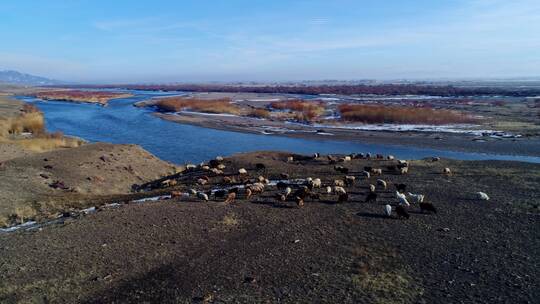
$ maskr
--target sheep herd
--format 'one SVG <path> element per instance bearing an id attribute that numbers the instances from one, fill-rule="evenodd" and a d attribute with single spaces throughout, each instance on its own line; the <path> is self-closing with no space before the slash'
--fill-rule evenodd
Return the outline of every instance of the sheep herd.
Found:
<path id="1" fill-rule="evenodd" d="M 279 174 L 279 179 L 270 180 L 266 175 L 266 164 L 258 163 L 248 169 L 242 168 L 225 175 L 226 166 L 222 157 L 217 157 L 206 164 L 194 165 L 187 165 L 183 175 L 192 177 L 185 184 L 194 186 L 186 192 L 176 191 L 171 191 L 171 197 L 175 198 L 184 197 L 194 197 L 203 201 L 223 201 L 227 204 L 233 204 L 241 197 L 246 200 L 254 199 L 269 190 L 276 193 L 269 198 L 275 204 L 282 205 L 292 201 L 299 209 L 303 207 L 307 201 L 315 201 L 319 200 L 332 201 L 339 204 L 352 201 L 351 194 L 358 195 L 353 189 L 357 190 L 362 183 L 366 189 L 361 192 L 364 200 L 354 199 L 366 203 L 376 203 L 383 202 L 382 214 L 390 218 L 409 219 L 409 209 L 418 207 L 421 213 L 437 213 L 435 206 L 426 200 L 426 194 L 407 192 L 407 185 L 400 183 L 392 183 L 382 178 L 385 173 L 401 175 L 409 174 L 411 167 L 409 162 L 404 160 L 396 160 L 394 156 L 390 156 L 363 154 L 354 154 L 338 157 L 330 155 L 324 159 L 317 153 L 310 157 L 302 157 L 302 160 L 314 160 L 333 165 L 334 174 L 343 178 L 336 178 L 326 181 L 318 177 L 308 177 L 301 179 L 290 179 L 289 174 L 284 172 Z M 348 164 L 354 159 L 366 159 L 385 160 L 385 168 L 366 166 L 360 169 Z M 210 184 L 210 180 L 218 180 L 217 187 L 210 190 L 196 190 Z M 177 184 L 176 179 L 169 179 L 162 182 L 163 186 L 173 186 Z M 479 192 L 475 194 L 479 200 L 489 200 L 487 193 Z M 289 164 L 296 162 L 295 156 L 288 156 L 283 160 Z M 444 168 L 441 173 L 447 175 L 453 174 L 450 168 Z M 371 178 L 377 176 L 375 183 L 370 183 Z M 432 158 L 433 163 L 441 159 Z M 199 173 L 193 175 L 189 173 Z"/>

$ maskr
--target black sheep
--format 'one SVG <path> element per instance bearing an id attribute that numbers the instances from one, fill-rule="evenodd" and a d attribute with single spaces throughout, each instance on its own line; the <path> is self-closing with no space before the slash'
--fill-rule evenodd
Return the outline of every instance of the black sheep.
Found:
<path id="1" fill-rule="evenodd" d="M 436 209 L 433 204 L 425 202 L 423 202 L 419 204 L 421 211 L 424 212 L 424 211 L 429 212 L 437 213 Z"/>
<path id="2" fill-rule="evenodd" d="M 289 185 L 287 183 L 283 182 L 278 182 L 276 185 L 277 189 L 282 190 L 288 187 Z"/>
<path id="3" fill-rule="evenodd" d="M 369 172 L 371 172 L 373 168 L 369 166 L 365 166 L 364 169 L 364 171 Z"/>
<path id="4" fill-rule="evenodd" d="M 373 192 L 370 192 L 367 196 L 365 200 L 366 203 L 373 202 L 377 203 L 377 194 Z"/>
<path id="5" fill-rule="evenodd" d="M 398 217 L 398 218 L 402 218 L 409 219 L 410 215 L 409 214 L 405 208 L 404 206 L 399 205 L 397 206 L 396 206 L 395 210 Z"/>
<path id="6" fill-rule="evenodd" d="M 265 165 L 261 163 L 257 163 L 255 166 L 255 167 L 257 171 L 266 170 L 266 166 Z"/>
<path id="7" fill-rule="evenodd" d="M 226 193 L 227 194 L 229 193 L 225 190 L 217 190 L 214 192 L 214 196 L 217 198 L 221 198 L 225 197 Z"/>
<path id="8" fill-rule="evenodd" d="M 213 168 L 217 168 L 219 166 L 220 162 L 217 160 L 213 159 L 209 161 L 209 166 Z"/>

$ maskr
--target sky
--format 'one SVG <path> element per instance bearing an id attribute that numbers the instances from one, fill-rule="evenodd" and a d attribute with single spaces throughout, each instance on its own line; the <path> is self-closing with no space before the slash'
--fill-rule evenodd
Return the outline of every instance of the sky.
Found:
<path id="1" fill-rule="evenodd" d="M 10 69 L 67 81 L 92 83 L 242 81 L 258 81 L 392 79 L 438 79 L 540 77 L 540 0 L 285 0 L 176 0 L 130 1 L 124 0 L 1 0 L 0 5 L 0 70 Z"/>

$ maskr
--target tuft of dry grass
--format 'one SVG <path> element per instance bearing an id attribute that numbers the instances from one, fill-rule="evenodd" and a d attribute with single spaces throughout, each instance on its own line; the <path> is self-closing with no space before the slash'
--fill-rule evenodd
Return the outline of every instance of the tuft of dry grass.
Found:
<path id="1" fill-rule="evenodd" d="M 156 107 L 161 110 L 167 112 L 178 112 L 184 110 L 189 110 L 198 112 L 222 114 L 224 113 L 229 114 L 240 115 L 242 112 L 240 107 L 232 103 L 231 99 L 227 98 L 209 100 L 196 98 L 174 97 L 160 98 L 155 104 Z"/>
<path id="2" fill-rule="evenodd" d="M 79 147 L 85 143 L 81 140 L 76 138 L 64 137 L 56 137 L 59 135 L 54 135 L 50 136 L 43 136 L 13 141 L 15 143 L 19 145 L 28 150 L 36 152 L 44 152 L 53 150 L 61 148 L 72 148 Z"/>
<path id="3" fill-rule="evenodd" d="M 238 220 L 234 214 L 228 214 L 224 216 L 221 222 L 222 225 L 229 227 L 236 226 L 239 224 Z"/>
<path id="4" fill-rule="evenodd" d="M 14 213 L 14 217 L 16 218 L 17 222 L 22 223 L 35 218 L 37 214 L 37 211 L 33 208 L 29 206 L 18 206 L 20 207 L 16 207 Z"/>
<path id="5" fill-rule="evenodd" d="M 311 101 L 307 101 L 295 99 L 296 100 L 289 100 L 272 102 L 269 107 L 279 110 L 288 110 L 293 112 L 293 118 L 298 121 L 303 121 L 310 122 L 316 119 L 325 112 L 325 104 L 321 102 Z"/>
<path id="6" fill-rule="evenodd" d="M 246 115 L 251 117 L 262 118 L 267 119 L 271 117 L 271 112 L 266 109 L 260 108 L 254 108 L 256 109 L 251 109 L 251 111 Z"/>
<path id="7" fill-rule="evenodd" d="M 30 132 L 33 134 L 39 134 L 44 132 L 44 118 L 42 112 L 28 112 L 16 117 L 10 119 L 10 126 L 7 133 L 14 134 L 19 134 L 23 132 Z"/>
<path id="8" fill-rule="evenodd" d="M 428 124 L 439 125 L 455 123 L 475 123 L 477 120 L 466 114 L 450 110 L 438 109 L 434 109 L 426 107 L 405 107 L 395 106 L 373 105 L 343 104 L 338 107 L 342 120 L 366 123 L 392 123 L 415 124 Z"/>

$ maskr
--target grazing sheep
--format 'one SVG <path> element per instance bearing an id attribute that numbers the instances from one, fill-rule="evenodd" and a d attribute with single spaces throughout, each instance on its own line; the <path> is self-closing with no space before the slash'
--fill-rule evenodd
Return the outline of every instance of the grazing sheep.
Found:
<path id="1" fill-rule="evenodd" d="M 170 196 L 171 194 L 171 198 L 179 198 L 184 196 L 182 192 L 178 191 L 171 191 Z"/>
<path id="2" fill-rule="evenodd" d="M 354 185 L 356 178 L 355 176 L 345 176 L 345 183 L 347 186 L 351 186 Z"/>
<path id="3" fill-rule="evenodd" d="M 264 183 L 266 179 L 264 176 L 260 176 L 259 175 L 258 180 L 260 183 Z"/>
<path id="4" fill-rule="evenodd" d="M 385 214 L 387 217 L 391 217 L 392 212 L 392 208 L 390 204 L 389 206 L 388 204 L 384 206 L 384 210 Z"/>
<path id="5" fill-rule="evenodd" d="M 346 156 L 342 159 L 344 159 L 344 161 L 351 161 L 351 157 L 350 156 Z"/>
<path id="6" fill-rule="evenodd" d="M 284 182 L 281 182 L 281 181 L 276 184 L 277 189 L 284 189 L 288 187 L 288 184 Z"/>
<path id="7" fill-rule="evenodd" d="M 208 182 L 208 180 L 201 178 L 200 177 L 197 181 L 198 184 L 203 185 L 207 184 Z"/>
<path id="8" fill-rule="evenodd" d="M 220 163 L 220 162 L 214 159 L 209 161 L 209 166 L 213 168 L 216 168 Z"/>
<path id="9" fill-rule="evenodd" d="M 399 166 L 408 166 L 408 162 L 405 160 L 399 160 L 397 161 Z"/>
<path id="10" fill-rule="evenodd" d="M 280 173 L 280 177 L 283 179 L 289 179 L 289 174 L 285 173 Z"/>
<path id="11" fill-rule="evenodd" d="M 388 155 L 387 158 L 387 160 L 393 160 L 396 158 L 392 155 Z"/>
<path id="12" fill-rule="evenodd" d="M 377 201 L 377 194 L 374 192 L 369 192 L 365 200 L 365 203 L 369 203 L 372 202 L 376 203 Z"/>
<path id="13" fill-rule="evenodd" d="M 261 193 L 263 192 L 265 187 L 264 184 L 257 182 L 259 183 L 255 183 L 250 185 L 249 184 L 247 188 L 251 190 L 253 194 L 254 193 Z"/>
<path id="14" fill-rule="evenodd" d="M 187 164 L 186 166 L 186 170 L 192 170 L 196 169 L 196 166 L 192 164 Z"/>
<path id="15" fill-rule="evenodd" d="M 196 195 L 197 193 L 197 191 L 193 189 L 189 189 L 188 193 L 191 195 Z"/>
<path id="16" fill-rule="evenodd" d="M 403 193 L 406 191 L 406 187 L 408 187 L 404 184 L 400 183 L 401 184 L 395 184 L 395 187 L 398 192 Z"/>
<path id="17" fill-rule="evenodd" d="M 334 180 L 334 186 L 344 187 L 345 186 L 345 182 L 342 180 Z"/>
<path id="18" fill-rule="evenodd" d="M 436 162 L 441 160 L 441 158 L 439 157 L 434 157 L 430 160 L 432 160 L 432 162 Z"/>
<path id="19" fill-rule="evenodd" d="M 409 191 L 408 195 L 413 203 L 423 203 L 424 201 L 425 195 L 419 194 L 414 194 L 410 192 Z"/>
<path id="20" fill-rule="evenodd" d="M 290 195 L 292 191 L 293 190 L 289 187 L 285 188 L 283 195 L 284 194 L 285 196 L 286 197 Z"/>
<path id="21" fill-rule="evenodd" d="M 220 164 L 216 167 L 218 168 L 216 169 L 223 170 L 227 167 L 223 164 Z"/>
<path id="22" fill-rule="evenodd" d="M 239 174 L 242 175 L 248 174 L 247 170 L 244 168 L 240 168 L 238 171 Z"/>
<path id="23" fill-rule="evenodd" d="M 288 156 L 287 158 L 287 162 L 289 162 L 289 163 L 294 161 L 294 157 L 292 156 Z"/>
<path id="24" fill-rule="evenodd" d="M 202 192 L 198 192 L 197 195 L 198 198 L 202 200 L 207 201 L 209 200 L 209 198 L 207 194 Z"/>
<path id="25" fill-rule="evenodd" d="M 396 197 L 397 197 L 399 201 L 399 205 L 403 205 L 409 207 L 410 205 L 410 204 L 407 199 L 405 195 L 406 194 L 399 193 L 401 192 L 396 191 Z"/>
<path id="26" fill-rule="evenodd" d="M 236 194 L 237 196 L 236 192 L 231 192 L 230 194 L 229 192 L 225 201 L 226 204 L 229 204 L 234 203 L 234 202 L 236 198 Z"/>
<path id="27" fill-rule="evenodd" d="M 422 212 L 430 212 L 437 213 L 437 212 L 433 204 L 426 202 L 421 202 L 419 205 L 420 208 Z"/>
<path id="28" fill-rule="evenodd" d="M 227 184 L 229 184 L 233 182 L 233 179 L 232 178 L 228 176 L 224 176 L 223 178 L 223 182 Z"/>
<path id="29" fill-rule="evenodd" d="M 302 187 L 295 191 L 293 195 L 293 196 L 302 198 L 303 199 L 304 199 L 311 193 L 308 187 L 302 186 Z"/>
<path id="30" fill-rule="evenodd" d="M 251 189 L 248 188 L 245 190 L 246 194 L 246 199 L 248 199 L 249 201 L 250 197 L 251 199 L 252 193 Z"/>
<path id="31" fill-rule="evenodd" d="M 257 163 L 255 166 L 256 170 L 260 171 L 262 170 L 266 170 L 266 166 L 265 165 L 261 163 Z"/>
<path id="32" fill-rule="evenodd" d="M 365 172 L 371 172 L 373 169 L 373 167 L 369 166 L 365 166 L 364 169 Z"/>
<path id="33" fill-rule="evenodd" d="M 377 182 L 377 185 L 381 186 L 385 191 L 387 187 L 387 185 L 386 181 L 382 180 L 383 179 L 379 179 L 375 182 Z"/>
<path id="34" fill-rule="evenodd" d="M 371 175 L 370 172 L 366 171 L 363 171 L 359 174 L 362 176 L 367 177 L 365 178 L 369 179 Z"/>
<path id="35" fill-rule="evenodd" d="M 327 194 L 331 194 L 332 192 L 332 187 L 331 186 L 327 186 L 326 188 L 326 192 Z"/>
<path id="36" fill-rule="evenodd" d="M 398 218 L 402 218 L 409 219 L 410 217 L 409 213 L 407 211 L 404 206 L 399 205 L 397 206 L 396 206 L 395 210 L 398 217 Z"/>
<path id="37" fill-rule="evenodd" d="M 368 185 L 370 192 L 375 192 L 376 188 L 375 185 L 371 184 Z"/>
<path id="38" fill-rule="evenodd" d="M 408 174 L 408 171 L 409 167 L 403 167 L 401 168 L 400 169 L 400 173 L 401 175 Z"/>
<path id="39" fill-rule="evenodd" d="M 322 182 L 320 178 L 315 178 L 312 183 L 314 188 L 321 188 L 322 184 Z"/>
<path id="40" fill-rule="evenodd" d="M 486 201 L 490 200 L 490 198 L 486 193 L 482 192 L 478 192 L 476 193 L 477 199 L 481 200 L 485 200 Z"/>
<path id="41" fill-rule="evenodd" d="M 216 168 L 212 168 L 210 171 L 215 174 L 218 175 L 220 175 L 224 173 L 223 171 Z"/>
<path id="42" fill-rule="evenodd" d="M 221 156 L 217 156 L 215 159 L 216 161 L 221 162 L 225 159 Z"/>
<path id="43" fill-rule="evenodd" d="M 450 175 L 451 173 L 451 172 L 450 168 L 447 167 L 443 169 L 443 174 Z"/>
<path id="44" fill-rule="evenodd" d="M 304 199 L 300 197 L 295 197 L 295 200 L 298 207 L 303 207 L 304 205 Z"/>
<path id="45" fill-rule="evenodd" d="M 316 159 L 320 157 L 320 154 L 318 153 L 314 153 L 313 156 L 314 159 Z"/>
<path id="46" fill-rule="evenodd" d="M 345 194 L 346 192 L 346 191 L 343 187 L 339 186 L 335 186 L 333 190 L 334 190 L 335 193 L 339 195 L 341 194 Z"/>
<path id="47" fill-rule="evenodd" d="M 221 189 L 220 190 L 216 190 L 214 193 L 214 197 L 218 198 L 222 198 L 226 196 L 229 193 L 225 190 Z"/>
<path id="48" fill-rule="evenodd" d="M 374 175 L 382 175 L 382 171 L 383 173 L 382 169 L 379 168 L 375 169 L 375 168 L 371 170 L 371 173 Z"/>
<path id="49" fill-rule="evenodd" d="M 337 203 L 342 203 L 347 202 L 349 197 L 347 193 L 341 193 L 343 194 L 339 194 Z"/>
<path id="50" fill-rule="evenodd" d="M 209 171 L 210 169 L 210 167 L 206 165 L 203 165 L 201 168 L 206 171 Z"/>

